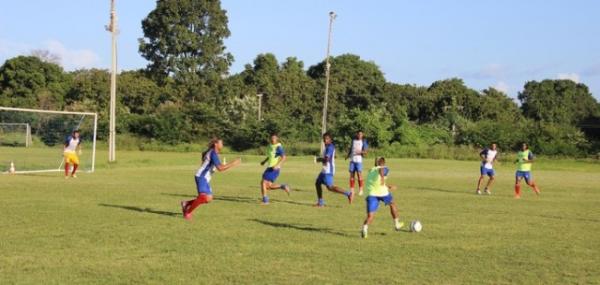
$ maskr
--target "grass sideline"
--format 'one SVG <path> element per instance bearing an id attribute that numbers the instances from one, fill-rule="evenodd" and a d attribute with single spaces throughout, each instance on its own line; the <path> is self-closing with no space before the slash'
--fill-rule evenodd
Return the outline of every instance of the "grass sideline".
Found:
<path id="1" fill-rule="evenodd" d="M 478 162 L 439 160 L 389 159 L 390 183 L 400 185 L 395 194 L 403 222 L 420 219 L 425 229 L 419 234 L 393 231 L 387 208 L 380 208 L 367 240 L 360 239 L 359 230 L 365 210 L 362 198 L 349 207 L 343 196 L 325 192 L 326 208 L 317 210 L 311 206 L 315 200 L 313 184 L 320 167 L 309 157 L 290 157 L 279 180 L 290 183 L 294 190 L 290 199 L 282 191 L 270 194 L 273 202 L 270 206 L 260 206 L 258 185 L 262 168 L 258 164 L 259 156 L 244 156 L 241 167 L 214 176 L 215 201 L 198 209 L 191 223 L 181 219 L 178 201 L 193 197 L 195 193 L 193 175 L 200 159 L 198 153 L 179 153 L 124 151 L 118 153 L 118 163 L 105 163 L 106 152 L 100 150 L 97 172 L 65 181 L 59 173 L 31 175 L 0 175 L 0 284 L 131 284 L 227 284 L 238 283 L 280 284 L 285 283 L 366 284 L 506 284 L 510 283 L 533 284 L 600 283 L 600 191 L 600 164 L 564 160 L 543 160 L 534 166 L 534 175 L 543 192 L 539 199 L 526 187 L 522 200 L 512 199 L 514 166 L 511 162 L 498 165 L 498 180 L 492 196 L 477 196 L 473 194 L 478 173 Z M 336 184 L 347 186 L 346 163 L 338 158 Z M 235 155 L 226 154 L 228 161 Z"/>

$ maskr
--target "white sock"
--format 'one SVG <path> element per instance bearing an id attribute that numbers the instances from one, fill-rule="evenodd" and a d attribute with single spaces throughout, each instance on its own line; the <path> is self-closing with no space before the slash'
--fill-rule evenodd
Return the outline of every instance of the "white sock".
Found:
<path id="1" fill-rule="evenodd" d="M 399 218 L 395 218 L 394 220 L 394 224 L 395 226 L 399 225 L 400 221 L 399 222 Z"/>
<path id="2" fill-rule="evenodd" d="M 368 225 L 364 224 L 366 225 L 363 225 L 363 231 L 367 231 L 368 229 Z"/>

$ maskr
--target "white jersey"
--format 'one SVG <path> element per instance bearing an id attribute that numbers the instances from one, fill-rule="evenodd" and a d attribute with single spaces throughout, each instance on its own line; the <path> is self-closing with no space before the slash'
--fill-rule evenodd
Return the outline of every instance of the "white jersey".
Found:
<path id="1" fill-rule="evenodd" d="M 493 169 L 493 163 L 495 159 L 497 154 L 497 150 L 486 149 L 481 153 L 484 155 L 484 159 L 485 159 L 482 163 L 483 167 L 487 169 Z"/>
<path id="2" fill-rule="evenodd" d="M 365 141 L 361 140 L 353 139 L 352 142 L 351 157 L 351 161 L 355 163 L 362 163 L 363 159 L 362 151 L 365 149 L 364 142 Z"/>
<path id="3" fill-rule="evenodd" d="M 78 138 L 71 137 L 67 139 L 68 143 L 64 149 L 64 152 L 76 152 L 77 146 L 79 145 L 80 141 L 80 139 Z"/>

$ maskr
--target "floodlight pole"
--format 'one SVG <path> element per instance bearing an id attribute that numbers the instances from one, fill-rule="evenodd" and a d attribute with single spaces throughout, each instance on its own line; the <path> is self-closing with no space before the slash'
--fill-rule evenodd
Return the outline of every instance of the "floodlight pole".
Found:
<path id="1" fill-rule="evenodd" d="M 322 124 L 321 135 L 325 134 L 327 130 L 326 125 L 327 118 L 328 98 L 329 89 L 330 69 L 331 66 L 329 61 L 330 59 L 330 53 L 332 33 L 333 23 L 337 15 L 332 10 L 329 14 L 330 19 L 329 23 L 328 40 L 326 56 L 326 64 L 325 68 L 326 76 L 323 110 Z M 324 149 L 324 142 L 321 142 L 321 153 Z"/>
<path id="2" fill-rule="evenodd" d="M 118 30 L 117 29 L 117 19 L 115 7 L 115 0 L 111 0 L 111 4 L 110 23 L 106 28 L 111 34 L 112 42 L 112 60 L 111 71 L 110 94 L 110 111 L 109 134 L 109 162 L 113 162 L 116 161 L 116 122 L 116 86 L 117 64 L 117 47 L 116 43 Z"/>

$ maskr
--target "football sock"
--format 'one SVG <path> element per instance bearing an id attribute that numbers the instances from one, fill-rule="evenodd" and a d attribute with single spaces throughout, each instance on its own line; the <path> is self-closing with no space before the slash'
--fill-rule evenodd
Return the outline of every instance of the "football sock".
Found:
<path id="1" fill-rule="evenodd" d="M 65 176 L 68 176 L 69 174 L 69 163 L 65 163 Z"/>
<path id="2" fill-rule="evenodd" d="M 78 168 L 78 164 L 74 164 L 73 166 L 73 170 L 71 174 L 72 175 L 74 175 Z"/>
<path id="3" fill-rule="evenodd" d="M 269 203 L 269 197 L 267 196 L 263 196 L 262 198 L 262 202 L 266 204 L 267 203 Z"/>
<path id="4" fill-rule="evenodd" d="M 516 186 L 515 184 L 515 195 L 519 196 L 520 195 L 521 185 L 517 184 Z"/>
<path id="5" fill-rule="evenodd" d="M 363 179 L 359 179 L 359 187 L 362 189 L 364 185 L 364 180 Z"/>
<path id="6" fill-rule="evenodd" d="M 196 199 L 188 201 L 188 205 L 187 213 L 191 213 L 196 208 L 202 204 L 207 203 L 208 203 L 207 199 L 205 194 L 200 194 Z"/>
<path id="7" fill-rule="evenodd" d="M 353 176 L 351 179 L 350 177 L 350 188 L 352 188 L 352 190 L 355 186 L 355 180 Z"/>

